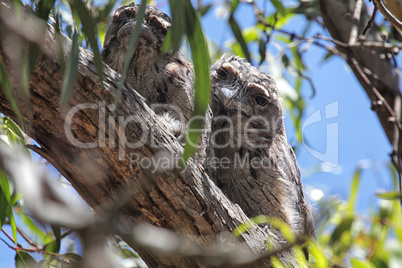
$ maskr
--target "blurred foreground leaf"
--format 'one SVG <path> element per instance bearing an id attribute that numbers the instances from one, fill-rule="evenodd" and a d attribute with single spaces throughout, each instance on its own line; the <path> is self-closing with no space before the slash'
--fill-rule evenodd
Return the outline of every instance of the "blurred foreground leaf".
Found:
<path id="1" fill-rule="evenodd" d="M 94 20 L 85 3 L 81 0 L 69 0 L 70 5 L 73 13 L 77 14 L 82 24 L 82 28 L 85 34 L 92 49 L 93 49 L 95 65 L 96 67 L 100 83 L 103 85 L 103 64 L 100 53 L 96 32 L 96 26 Z"/>
<path id="2" fill-rule="evenodd" d="M 237 23 L 232 13 L 231 16 L 229 18 L 229 23 L 233 33 L 237 41 L 240 45 L 247 61 L 251 63 L 251 56 L 244 38 L 240 28 Z"/>
<path id="3" fill-rule="evenodd" d="M 35 267 L 33 266 L 37 263 L 36 261 L 30 254 L 25 251 L 21 250 L 17 250 L 17 252 L 15 256 L 15 267 L 18 268 L 28 268 Z"/>
<path id="4" fill-rule="evenodd" d="M 77 78 L 79 61 L 79 50 L 78 35 L 76 31 L 74 31 L 72 42 L 72 46 L 71 51 L 66 64 L 64 73 L 63 78 L 63 82 L 60 100 L 60 104 L 63 108 L 66 105 L 68 100 L 72 94 L 74 84 Z"/>
<path id="5" fill-rule="evenodd" d="M 193 154 L 197 145 L 203 126 L 203 119 L 209 103 L 210 95 L 210 87 L 209 68 L 210 64 L 209 59 L 208 46 L 200 22 L 200 16 L 194 8 L 189 0 L 187 0 L 187 3 L 185 7 L 186 34 L 190 45 L 192 59 L 194 64 L 195 82 L 194 86 L 195 94 L 195 100 L 194 111 L 189 126 L 188 134 L 181 161 L 180 162 L 179 170 L 183 169 L 187 161 Z"/>
<path id="6" fill-rule="evenodd" d="M 389 192 L 385 193 L 379 193 L 376 195 L 380 198 L 388 200 L 402 199 L 402 193 L 396 192 Z"/>

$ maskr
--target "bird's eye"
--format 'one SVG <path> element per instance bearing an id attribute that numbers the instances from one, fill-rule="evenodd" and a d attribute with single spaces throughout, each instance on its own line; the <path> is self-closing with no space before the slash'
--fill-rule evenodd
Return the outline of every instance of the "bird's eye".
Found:
<path id="1" fill-rule="evenodd" d="M 261 106 L 265 106 L 267 105 L 269 101 L 266 97 L 260 96 L 256 96 L 255 99 L 256 103 Z"/>
<path id="2" fill-rule="evenodd" d="M 226 70 L 222 68 L 221 68 L 217 70 L 217 74 L 220 78 L 225 79 L 226 79 L 228 75 Z"/>
<path id="3" fill-rule="evenodd" d="M 167 34 L 167 30 L 166 29 L 161 27 L 162 28 L 158 28 L 157 31 L 163 35 L 165 36 Z"/>

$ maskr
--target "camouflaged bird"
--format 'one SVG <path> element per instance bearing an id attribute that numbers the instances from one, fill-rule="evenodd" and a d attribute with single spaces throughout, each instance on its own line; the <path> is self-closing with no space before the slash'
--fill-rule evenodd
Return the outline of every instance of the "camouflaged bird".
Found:
<path id="1" fill-rule="evenodd" d="M 314 226 L 311 208 L 304 194 L 300 173 L 293 150 L 288 141 L 284 127 L 282 105 L 278 90 L 273 79 L 269 76 L 237 57 L 232 56 L 228 58 L 224 57 L 214 64 L 211 70 L 212 84 L 212 124 L 210 144 L 214 152 L 214 165 L 213 169 L 215 181 L 227 197 L 233 202 L 238 204 L 249 218 L 262 215 L 279 219 L 288 224 L 296 236 L 314 236 Z M 295 264 L 290 255 L 282 254 L 282 262 Z M 286 243 L 279 233 L 278 238 L 274 243 L 279 247 Z"/>
<path id="2" fill-rule="evenodd" d="M 119 73 L 122 73 L 124 63 L 127 57 L 130 59 L 126 80 L 132 87 L 146 99 L 146 103 L 159 114 L 166 110 L 176 118 L 185 122 L 190 118 L 193 107 L 193 73 L 191 65 L 180 51 L 174 54 L 169 52 L 159 59 L 162 44 L 171 25 L 171 20 L 166 14 L 152 6 L 146 8 L 144 21 L 138 23 L 142 23 L 142 28 L 136 48 L 132 55 L 127 55 L 127 51 L 133 26 L 137 23 L 137 17 L 139 6 L 134 3 L 117 8 L 109 24 L 105 37 L 102 55 L 106 64 Z M 169 106 L 157 105 L 154 104 L 166 104 Z"/>

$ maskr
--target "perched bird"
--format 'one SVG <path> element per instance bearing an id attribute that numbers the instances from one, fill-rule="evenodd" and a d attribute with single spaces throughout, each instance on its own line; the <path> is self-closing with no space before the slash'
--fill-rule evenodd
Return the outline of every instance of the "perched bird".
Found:
<path id="1" fill-rule="evenodd" d="M 273 79 L 236 56 L 223 57 L 211 68 L 212 86 L 212 123 L 210 145 L 213 149 L 213 170 L 216 183 L 231 201 L 238 204 L 249 218 L 264 215 L 279 219 L 288 224 L 297 236 L 314 236 L 314 226 L 311 209 L 308 201 L 305 196 L 300 174 L 294 153 L 287 139 L 284 127 L 282 105 L 278 90 Z M 274 242 L 280 246 L 286 243 L 283 238 Z"/>
<path id="2" fill-rule="evenodd" d="M 159 114 L 166 112 L 185 123 L 190 118 L 193 107 L 193 73 L 191 64 L 187 61 L 184 55 L 179 51 L 174 54 L 169 52 L 160 58 L 160 51 L 167 32 L 171 25 L 171 20 L 166 14 L 152 6 L 146 7 L 144 22 L 136 22 L 139 6 L 133 3 L 128 5 L 122 6 L 115 11 L 107 30 L 105 37 L 102 55 L 106 64 L 119 73 L 122 73 L 123 65 L 128 57 L 130 60 L 126 80 L 134 89 L 146 99 L 146 103 Z M 142 23 L 142 30 L 135 50 L 132 55 L 127 55 L 127 51 L 132 30 L 135 23 Z"/>

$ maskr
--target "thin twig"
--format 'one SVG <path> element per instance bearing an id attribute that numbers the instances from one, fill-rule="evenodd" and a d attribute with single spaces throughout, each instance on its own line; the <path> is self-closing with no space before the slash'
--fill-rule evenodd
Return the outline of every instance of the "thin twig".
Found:
<path id="1" fill-rule="evenodd" d="M 38 245 L 32 240 L 18 227 L 17 226 L 17 230 L 24 239 L 32 246 L 38 248 Z"/>
<path id="2" fill-rule="evenodd" d="M 367 23 L 367 24 L 363 30 L 361 34 L 361 35 L 365 35 L 368 30 L 369 29 L 370 29 L 375 19 L 376 15 L 378 9 L 376 5 L 374 5 L 374 7 L 372 15 L 370 19 Z"/>
<path id="3" fill-rule="evenodd" d="M 355 44 L 357 40 L 358 36 L 358 29 L 360 18 L 360 16 L 363 4 L 363 0 L 357 0 L 356 3 L 352 19 L 352 27 L 350 33 L 348 44 L 351 45 Z"/>
<path id="4" fill-rule="evenodd" d="M 381 101 L 382 104 L 385 108 L 391 117 L 395 118 L 394 122 L 396 126 L 399 130 L 400 131 L 402 130 L 402 126 L 399 120 L 399 116 L 395 114 L 394 110 L 393 110 L 389 104 L 381 94 L 373 85 L 370 80 L 367 76 L 368 74 L 363 71 L 358 63 L 356 59 L 352 58 L 353 59 L 348 59 L 348 61 L 356 70 L 359 74 L 359 75 L 370 89 L 374 95 L 377 99 L 377 101 Z"/>
<path id="5" fill-rule="evenodd" d="M 3 229 L 2 228 L 2 232 L 14 243 L 15 243 L 14 238 Z M 19 247 L 20 247 L 22 246 L 18 243 L 15 244 Z"/>

